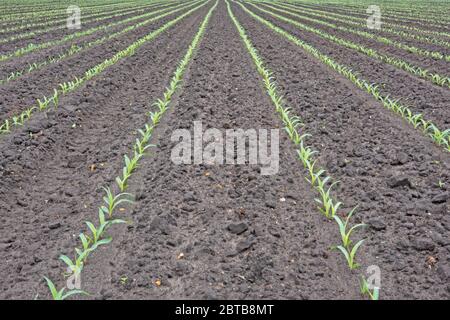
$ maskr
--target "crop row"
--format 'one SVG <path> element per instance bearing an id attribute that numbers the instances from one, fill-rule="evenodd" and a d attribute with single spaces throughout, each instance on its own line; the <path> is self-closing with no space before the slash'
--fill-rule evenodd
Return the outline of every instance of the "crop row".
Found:
<path id="1" fill-rule="evenodd" d="M 53 95 L 49 97 L 44 96 L 43 99 L 38 99 L 36 104 L 28 108 L 19 114 L 14 116 L 9 119 L 4 120 L 0 126 L 0 134 L 9 133 L 14 127 L 21 126 L 30 119 L 33 113 L 37 111 L 43 111 L 53 106 L 57 109 L 60 97 L 74 91 L 84 83 L 119 61 L 134 54 L 135 50 L 141 46 L 146 42 L 152 39 L 198 9 L 206 4 L 206 2 L 204 2 L 199 5 L 175 18 L 156 30 L 141 38 L 126 48 L 99 64 L 86 71 L 81 78 L 76 77 L 71 81 L 61 83 L 58 87 L 53 89 Z"/>
<path id="2" fill-rule="evenodd" d="M 340 30 L 346 32 L 356 34 L 362 37 L 366 38 L 382 43 L 386 45 L 391 45 L 395 47 L 406 51 L 412 53 L 419 55 L 428 57 L 439 60 L 445 60 L 450 62 L 450 55 L 437 51 L 432 51 L 423 49 L 400 42 L 381 36 L 365 31 L 363 31 L 352 28 L 340 26 L 317 19 L 304 16 L 298 16 L 302 18 L 301 19 L 309 21 L 332 28 L 336 30 Z"/>
<path id="3" fill-rule="evenodd" d="M 381 22 L 383 26 L 383 30 L 388 26 L 397 29 L 397 28 L 404 29 L 409 32 L 416 32 L 422 34 L 426 34 L 433 35 L 437 36 L 450 37 L 450 33 L 441 31 L 431 30 L 427 30 L 420 28 L 412 26 L 397 24 L 386 21 Z M 308 10 L 312 10 L 316 12 L 322 13 L 328 17 L 340 17 L 350 21 L 366 22 L 367 18 L 358 17 L 350 16 L 329 11 L 325 9 L 316 9 L 308 8 Z M 300 7 L 287 4 L 287 5 L 298 9 Z"/>
<path id="4" fill-rule="evenodd" d="M 66 10 L 69 5 L 68 3 L 66 6 L 61 8 L 55 9 L 45 9 L 45 8 L 28 12 L 20 12 L 20 9 L 17 13 L 7 14 L 0 17 L 0 23 L 4 23 L 9 22 L 13 23 L 22 21 L 26 19 L 26 21 L 32 20 L 35 18 L 39 19 L 46 18 L 50 19 L 54 17 L 66 15 Z M 105 10 L 105 8 L 108 8 L 133 6 L 135 4 L 129 3 L 119 3 L 97 6 L 92 6 L 92 10 L 90 6 L 84 6 L 80 8 L 86 12 L 90 12 L 100 10 Z"/>
<path id="5" fill-rule="evenodd" d="M 331 183 L 331 177 L 325 176 L 325 170 L 317 166 L 317 162 L 314 158 L 315 151 L 305 144 L 306 138 L 311 135 L 307 133 L 300 133 L 299 128 L 303 126 L 299 117 L 291 114 L 291 109 L 287 107 L 278 88 L 272 72 L 268 69 L 243 28 L 232 12 L 230 5 L 227 0 L 228 12 L 236 27 L 261 77 L 267 93 L 275 107 L 276 111 L 284 125 L 285 130 L 295 146 L 299 159 L 310 176 L 306 179 L 317 193 L 318 197 L 314 200 L 319 204 L 318 210 L 327 218 L 336 222 L 341 236 L 341 245 L 333 247 L 340 251 L 346 259 L 348 266 L 351 270 L 355 269 L 359 266 L 355 259 L 356 254 L 364 240 L 360 240 L 353 244 L 351 237 L 354 231 L 365 226 L 364 224 L 358 224 L 351 226 L 349 222 L 356 208 L 346 215 L 346 219 L 342 220 L 339 213 L 339 207 L 343 204 L 334 199 L 331 194 L 331 189 L 336 183 Z M 372 292 L 368 291 L 374 298 L 378 299 L 378 290 Z"/>
<path id="6" fill-rule="evenodd" d="M 136 24 L 125 28 L 117 32 L 106 35 L 102 37 L 86 43 L 82 45 L 73 45 L 65 51 L 55 56 L 48 57 L 47 59 L 29 64 L 27 67 L 12 72 L 5 78 L 0 80 L 0 85 L 16 80 L 23 76 L 34 72 L 54 63 L 57 63 L 80 52 L 102 44 L 110 40 L 149 24 L 150 23 L 189 7 L 198 2 L 191 2 L 190 4 L 155 17 L 147 19 Z M 171 7 L 176 8 L 177 6 Z"/>
<path id="7" fill-rule="evenodd" d="M 249 15 L 264 25 L 282 36 L 288 40 L 306 51 L 335 71 L 349 79 L 354 85 L 370 94 L 377 100 L 381 102 L 383 106 L 399 115 L 417 129 L 419 129 L 428 136 L 437 144 L 450 152 L 450 129 L 442 130 L 437 127 L 433 122 L 424 119 L 422 114 L 415 114 L 407 107 L 399 103 L 399 101 L 390 98 L 389 95 L 385 96 L 379 91 L 379 85 L 375 83 L 371 83 L 360 77 L 348 67 L 338 63 L 328 56 L 324 54 L 311 45 L 261 17 L 251 11 L 241 3 L 238 3 Z"/>
<path id="8" fill-rule="evenodd" d="M 53 3 L 49 1 L 42 2 L 32 1 L 28 4 L 23 1 L 19 1 L 19 3 L 16 3 L 9 1 L 11 3 L 5 3 L 0 6 L 0 9 L 2 9 L 2 13 L 0 16 L 18 14 L 16 15 L 31 13 L 41 13 L 57 11 L 62 11 L 66 9 L 70 1 L 62 2 L 58 4 Z M 88 5 L 83 6 L 83 8 L 97 8 L 122 5 L 128 5 L 136 3 L 135 1 L 127 1 L 107 2 L 99 0 L 95 0 L 93 1 L 89 1 Z"/>
<path id="9" fill-rule="evenodd" d="M 65 22 L 67 19 L 67 14 L 65 11 L 64 14 L 52 16 L 52 17 L 43 18 L 39 16 L 35 19 L 28 19 L 25 21 L 15 21 L 8 23 L 5 22 L 1 23 L 0 21 L 0 33 L 13 32 L 36 27 L 43 27 Z M 123 6 L 117 6 L 106 10 L 103 8 L 98 8 L 100 9 L 82 11 L 82 18 L 89 18 L 94 16 L 111 14 L 119 11 L 137 9 L 137 8 L 152 5 L 159 5 L 155 1 L 150 4 L 145 5 L 143 4 L 139 4 Z"/>
<path id="10" fill-rule="evenodd" d="M 383 16 L 383 20 L 389 19 L 388 20 L 398 21 L 398 23 L 409 23 L 413 22 L 417 24 L 422 25 L 425 27 L 434 27 L 441 28 L 445 27 L 445 24 L 435 23 L 436 21 L 437 20 L 432 18 L 428 19 L 423 15 L 419 18 L 415 18 L 415 20 L 413 21 L 409 21 L 402 18 L 391 15 L 390 15 L 384 11 L 382 11 Z M 351 9 L 347 8 L 339 7 L 338 10 L 341 10 L 345 12 L 345 14 L 364 15 L 365 15 L 365 9 L 364 7 L 364 11 L 356 9 L 356 10 Z"/>
<path id="11" fill-rule="evenodd" d="M 299 7 L 295 6 L 285 3 L 270 2 L 270 4 L 279 7 L 284 8 L 288 8 L 295 12 L 299 12 L 317 17 L 326 19 L 338 22 L 345 24 L 363 28 L 367 28 L 367 19 L 362 18 L 352 17 L 336 13 L 323 13 L 322 11 L 313 9 L 305 8 L 299 9 Z M 423 36 L 412 33 L 399 30 L 392 28 L 386 27 L 386 23 L 383 23 L 382 32 L 397 35 L 404 38 L 410 38 L 419 41 L 433 44 L 450 48 L 450 42 L 440 39 L 432 37 L 427 36 Z M 257 1 L 261 3 L 266 3 L 261 1 Z"/>
<path id="12" fill-rule="evenodd" d="M 88 256 L 100 246 L 111 242 L 113 238 L 105 236 L 106 230 L 114 224 L 123 223 L 127 222 L 123 220 L 114 218 L 115 208 L 120 204 L 127 202 L 132 202 L 129 198 L 133 195 L 124 192 L 128 189 L 127 181 L 135 171 L 139 162 L 144 156 L 147 149 L 151 147 L 150 140 L 154 130 L 167 110 L 173 96 L 181 83 L 187 67 L 191 60 L 205 30 L 213 11 L 217 7 L 217 2 L 206 15 L 187 51 L 174 73 L 169 85 L 166 89 L 162 97 L 153 104 L 158 108 L 155 112 L 150 112 L 149 121 L 143 129 L 139 129 L 140 138 L 137 138 L 133 146 L 133 157 L 124 156 L 124 166 L 121 175 L 116 178 L 116 186 L 112 188 L 120 190 L 114 194 L 111 188 L 105 188 L 106 195 L 103 199 L 104 203 L 98 210 L 98 228 L 91 222 L 87 220 L 86 224 L 89 228 L 90 234 L 81 233 L 79 237 L 81 241 L 81 248 L 75 248 L 76 255 L 73 261 L 64 254 L 60 258 L 70 269 L 74 275 L 79 275 L 87 261 Z M 55 300 L 62 300 L 74 294 L 86 294 L 86 292 L 79 290 L 73 290 L 65 293 L 65 288 L 58 290 L 50 279 L 45 278 L 51 292 L 52 296 Z"/>
<path id="13" fill-rule="evenodd" d="M 380 3 L 381 9 L 384 11 L 396 13 L 410 14 L 415 16 L 426 15 L 435 15 L 438 17 L 447 18 L 446 15 L 445 9 L 448 8 L 448 4 L 442 3 L 444 6 L 439 7 L 436 2 L 431 6 L 428 4 L 421 4 L 416 2 L 412 3 L 409 0 L 404 2 L 388 2 Z M 373 3 L 368 0 L 365 4 L 360 2 L 358 3 L 343 3 L 340 1 L 333 4 L 339 7 L 347 7 L 365 10 L 369 4 Z M 300 0 L 290 1 L 291 2 L 301 4 L 306 4 L 306 2 Z M 330 6 L 330 2 L 328 0 L 326 5 Z"/>
<path id="14" fill-rule="evenodd" d="M 305 30 L 316 34 L 322 38 L 326 39 L 350 49 L 357 51 L 378 60 L 392 65 L 413 75 L 420 77 L 440 86 L 450 88 L 450 77 L 431 72 L 426 69 L 422 68 L 411 63 L 395 57 L 379 53 L 376 49 L 370 48 L 364 46 L 342 38 L 337 37 L 319 29 L 314 28 L 293 20 L 264 9 L 251 3 L 250 3 L 253 7 L 278 19 L 293 25 L 302 30 Z M 301 18 L 301 16 L 282 9 L 280 9 L 266 5 L 273 10 L 281 12 Z"/>
<path id="15" fill-rule="evenodd" d="M 5 43 L 22 39 L 29 37 L 33 37 L 37 35 L 50 32 L 67 28 L 66 23 L 66 19 L 62 19 L 43 23 L 31 24 L 28 26 L 21 25 L 21 26 L 15 28 L 36 28 L 40 26 L 46 26 L 50 24 L 58 24 L 62 23 L 63 24 L 46 28 L 38 29 L 22 33 L 18 33 L 11 36 L 0 39 L 0 43 Z M 144 11 L 156 6 L 152 4 L 153 5 L 142 6 L 134 8 L 118 9 L 107 13 L 103 12 L 98 13 L 90 15 L 83 16 L 83 24 L 86 25 L 90 23 L 100 22 L 104 20 L 115 18 Z M 10 32 L 15 30 L 8 30 L 2 29 L 0 33 Z"/>
<path id="16" fill-rule="evenodd" d="M 0 62 L 8 60 L 14 57 L 19 57 L 29 53 L 37 50 L 41 50 L 49 47 L 63 44 L 71 40 L 90 35 L 99 31 L 101 31 L 130 22 L 140 19 L 142 19 L 152 15 L 185 5 L 185 3 L 181 3 L 174 7 L 166 8 L 146 13 L 141 15 L 128 18 L 119 21 L 106 24 L 91 28 L 84 31 L 73 33 L 58 39 L 38 44 L 30 43 L 29 45 L 16 50 L 13 52 L 5 54 L 0 56 Z"/>

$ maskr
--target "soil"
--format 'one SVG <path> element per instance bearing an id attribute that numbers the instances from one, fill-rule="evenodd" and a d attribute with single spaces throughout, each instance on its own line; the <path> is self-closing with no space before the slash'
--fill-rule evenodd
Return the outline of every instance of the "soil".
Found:
<path id="1" fill-rule="evenodd" d="M 307 175 L 262 84 L 261 79 L 227 11 L 225 1 L 219 1 L 182 83 L 152 138 L 155 145 L 139 164 L 128 183 L 136 201 L 120 210 L 121 218 L 132 221 L 129 225 L 116 225 L 108 231 L 114 241 L 91 254 L 82 274 L 82 288 L 90 293 L 87 299 L 361 299 L 358 279 L 371 264 L 381 267 L 381 299 L 450 299 L 450 259 L 450 159 L 448 153 L 348 81 L 293 44 L 254 20 L 233 2 L 232 9 L 274 77 L 292 113 L 301 117 L 305 131 L 312 135 L 306 140 L 318 153 L 319 163 L 338 184 L 333 190 L 347 211 L 359 204 L 354 219 L 369 224 L 354 237 L 367 239 L 356 256 L 362 268 L 350 272 L 343 255 L 329 248 L 340 243 L 337 226 L 318 212 L 315 201 L 316 193 L 305 179 Z M 154 109 L 154 101 L 160 98 L 209 9 L 214 5 L 212 1 L 145 45 L 132 56 L 122 60 L 62 99 L 59 108 L 36 114 L 22 127 L 0 137 L 0 278 L 0 299 L 49 299 L 50 295 L 43 279 L 47 275 L 61 288 L 64 284 L 64 263 L 57 258 L 62 254 L 73 255 L 72 249 L 79 245 L 78 234 L 86 230 L 85 221 L 95 219 L 104 193 L 102 188 L 113 184 L 123 165 L 123 154 L 130 154 L 139 129 L 148 121 L 148 112 Z M 174 129 L 193 129 L 194 121 L 201 121 L 204 129 L 280 129 L 279 173 L 263 176 L 259 165 L 204 164 L 176 165 L 171 160 Z M 14 104 L 53 87 L 61 71 L 68 77 L 80 74 L 89 66 L 129 44 L 164 23 L 161 19 L 144 30 L 139 30 L 106 45 L 82 53 L 15 82 L 15 87 L 4 86 L 0 94 L 1 112 L 11 112 Z M 381 77 L 383 72 L 398 80 L 397 71 L 380 65 L 374 77 Z M 333 48 L 304 33 L 305 40 L 325 50 Z M 365 73 L 363 57 L 352 56 L 359 71 Z M 424 85 L 429 99 L 441 93 L 433 87 Z M 400 87 L 388 87 L 401 95 L 414 93 Z M 346 60 L 350 53 L 342 49 L 335 57 Z M 440 112 L 444 124 L 449 110 Z M 419 82 L 410 76 L 407 81 L 414 85 Z"/>

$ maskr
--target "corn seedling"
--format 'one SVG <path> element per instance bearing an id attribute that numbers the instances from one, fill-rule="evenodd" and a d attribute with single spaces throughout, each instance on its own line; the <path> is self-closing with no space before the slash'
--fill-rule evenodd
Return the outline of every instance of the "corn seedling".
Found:
<path id="1" fill-rule="evenodd" d="M 65 293 L 65 287 L 58 291 L 56 287 L 52 281 L 46 277 L 43 278 L 47 281 L 47 285 L 50 290 L 53 299 L 56 300 L 64 300 L 73 295 L 78 294 L 82 294 L 87 295 L 89 294 L 84 291 L 80 290 L 71 290 Z"/>
<path id="2" fill-rule="evenodd" d="M 69 267 L 73 274 L 79 275 L 81 272 L 83 268 L 84 264 L 84 256 L 78 257 L 80 258 L 75 259 L 75 262 L 72 261 L 69 257 L 65 255 L 61 255 L 60 257 L 60 261 L 61 260 Z"/>
<path id="3" fill-rule="evenodd" d="M 0 127 L 0 133 L 9 133 L 10 131 L 10 125 L 9 120 L 5 120 L 3 124 Z"/>
<path id="4" fill-rule="evenodd" d="M 364 241 L 364 239 L 359 241 L 351 248 L 347 248 L 341 245 L 335 247 L 335 249 L 338 249 L 344 256 L 345 257 L 349 267 L 352 270 L 359 268 L 359 264 L 355 262 L 355 257 L 358 249 L 362 244 Z"/>
<path id="5" fill-rule="evenodd" d="M 369 287 L 367 280 L 363 277 L 361 277 L 360 286 L 360 291 L 362 295 L 368 296 L 370 300 L 379 300 L 379 288 L 375 287 L 371 290 Z"/>
<path id="6" fill-rule="evenodd" d="M 124 203 L 133 203 L 131 199 L 124 198 L 132 195 L 128 193 L 121 193 L 114 196 L 110 188 L 102 188 L 105 190 L 106 194 L 107 195 L 103 197 L 103 200 L 106 205 L 107 206 L 102 206 L 101 209 L 104 213 L 108 214 L 110 218 L 111 218 L 114 211 L 117 206 Z"/>
<path id="7" fill-rule="evenodd" d="M 39 99 L 37 99 L 37 103 L 38 103 L 39 110 L 43 111 L 43 110 L 47 109 L 49 104 L 51 100 L 44 96 L 42 101 Z"/>
<path id="8" fill-rule="evenodd" d="M 352 242 L 350 238 L 352 233 L 356 230 L 360 228 L 364 227 L 367 225 L 361 223 L 353 226 L 347 231 L 347 229 L 349 225 L 349 221 L 353 214 L 356 209 L 356 206 L 355 208 L 351 210 L 344 221 L 337 215 L 334 216 L 334 219 L 337 223 L 338 224 L 341 237 L 343 246 L 348 249 L 350 247 L 351 243 Z"/>

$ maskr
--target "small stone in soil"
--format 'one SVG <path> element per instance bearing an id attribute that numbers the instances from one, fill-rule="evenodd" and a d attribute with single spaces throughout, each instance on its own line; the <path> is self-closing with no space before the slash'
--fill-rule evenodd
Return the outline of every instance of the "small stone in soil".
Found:
<path id="1" fill-rule="evenodd" d="M 393 176 L 395 177 L 391 177 L 387 182 L 388 186 L 392 188 L 398 187 L 405 186 L 411 187 L 412 186 L 411 182 L 408 177 L 404 176 Z"/>
<path id="2" fill-rule="evenodd" d="M 247 230 L 248 228 L 247 224 L 243 222 L 239 223 L 232 223 L 227 226 L 228 231 L 234 234 L 238 234 L 237 235 L 241 234 Z"/>

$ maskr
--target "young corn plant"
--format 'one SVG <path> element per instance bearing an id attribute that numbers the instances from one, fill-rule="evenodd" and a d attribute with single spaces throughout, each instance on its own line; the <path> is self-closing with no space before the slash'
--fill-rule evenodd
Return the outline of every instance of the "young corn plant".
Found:
<path id="1" fill-rule="evenodd" d="M 371 290 L 369 287 L 367 280 L 363 277 L 362 276 L 360 283 L 360 291 L 363 296 L 369 296 L 367 297 L 371 300 L 379 300 L 379 288 L 375 287 Z"/>
<path id="2" fill-rule="evenodd" d="M 349 213 L 344 221 L 337 215 L 334 216 L 334 219 L 337 223 L 338 224 L 343 246 L 344 247 L 348 250 L 350 247 L 352 241 L 350 237 L 351 237 L 352 233 L 356 230 L 363 227 L 366 227 L 366 225 L 361 223 L 355 225 L 351 227 L 347 231 L 347 229 L 349 225 L 349 221 L 355 211 L 357 207 L 354 207 Z"/>
<path id="3" fill-rule="evenodd" d="M 10 131 L 10 124 L 9 120 L 5 120 L 3 124 L 0 127 L 0 134 L 9 133 Z"/>
<path id="4" fill-rule="evenodd" d="M 71 290 L 67 292 L 65 292 L 66 287 L 58 291 L 56 287 L 52 281 L 46 277 L 43 278 L 47 281 L 46 282 L 48 287 L 54 300 L 64 300 L 73 295 L 77 294 L 81 294 L 88 295 L 88 293 L 84 291 L 80 290 Z"/>
<path id="5" fill-rule="evenodd" d="M 126 203 L 133 203 L 133 201 L 127 198 L 125 198 L 131 196 L 131 194 L 127 193 L 121 193 L 114 196 L 110 188 L 102 188 L 105 190 L 106 194 L 107 195 L 103 197 L 103 200 L 106 205 L 107 206 L 102 206 L 100 209 L 105 213 L 109 215 L 109 218 L 111 218 L 116 207 L 121 204 Z"/>
<path id="6" fill-rule="evenodd" d="M 347 262 L 350 269 L 353 270 L 359 268 L 359 264 L 355 262 L 355 257 L 359 247 L 362 245 L 365 239 L 358 241 L 353 247 L 349 246 L 349 248 L 347 248 L 341 245 L 335 247 L 335 249 L 339 250 L 344 256 Z"/>
<path id="7" fill-rule="evenodd" d="M 83 256 L 76 258 L 74 263 L 68 256 L 64 255 L 61 255 L 59 259 L 61 260 L 69 267 L 73 274 L 79 275 L 81 272 L 83 268 L 84 264 L 84 253 Z"/>
<path id="8" fill-rule="evenodd" d="M 52 100 L 47 98 L 44 95 L 43 100 L 37 99 L 38 106 L 40 111 L 42 111 L 48 108 L 48 106 L 51 101 Z"/>
<path id="9" fill-rule="evenodd" d="M 320 169 L 316 171 L 315 169 L 315 165 L 317 161 L 316 159 L 315 161 L 311 162 L 313 163 L 309 162 L 307 164 L 307 168 L 309 172 L 310 178 L 311 179 L 306 178 L 307 181 L 313 186 L 315 186 L 317 181 L 319 180 L 321 175 L 325 173 L 325 170 L 321 169 Z"/>
<path id="10" fill-rule="evenodd" d="M 123 166 L 122 173 L 122 177 L 118 176 L 117 178 L 116 176 L 116 182 L 121 192 L 124 192 L 127 188 L 128 187 L 127 182 L 130 176 L 130 174 L 125 166 L 124 168 Z"/>
<path id="11" fill-rule="evenodd" d="M 59 94 L 58 90 L 54 89 L 54 93 L 51 99 L 53 102 L 55 108 L 57 108 L 59 103 Z"/>
<path id="12" fill-rule="evenodd" d="M 107 220 L 105 218 L 105 213 L 103 209 L 99 207 L 99 214 L 98 212 L 99 222 L 99 226 L 97 229 L 92 222 L 88 221 L 85 222 L 91 232 L 91 236 L 86 236 L 87 240 L 94 245 L 100 245 L 109 243 L 112 238 L 102 239 L 101 238 L 103 234 L 111 225 L 118 224 L 126 223 L 127 222 L 121 219 Z"/>
<path id="13" fill-rule="evenodd" d="M 300 142 L 300 145 L 298 150 L 297 151 L 299 157 L 303 163 L 304 167 L 307 168 L 308 168 L 313 154 L 317 153 L 317 151 L 314 151 L 309 147 L 308 146 L 304 147 L 303 138 Z M 305 137 L 310 135 L 306 134 L 302 136 Z"/>

